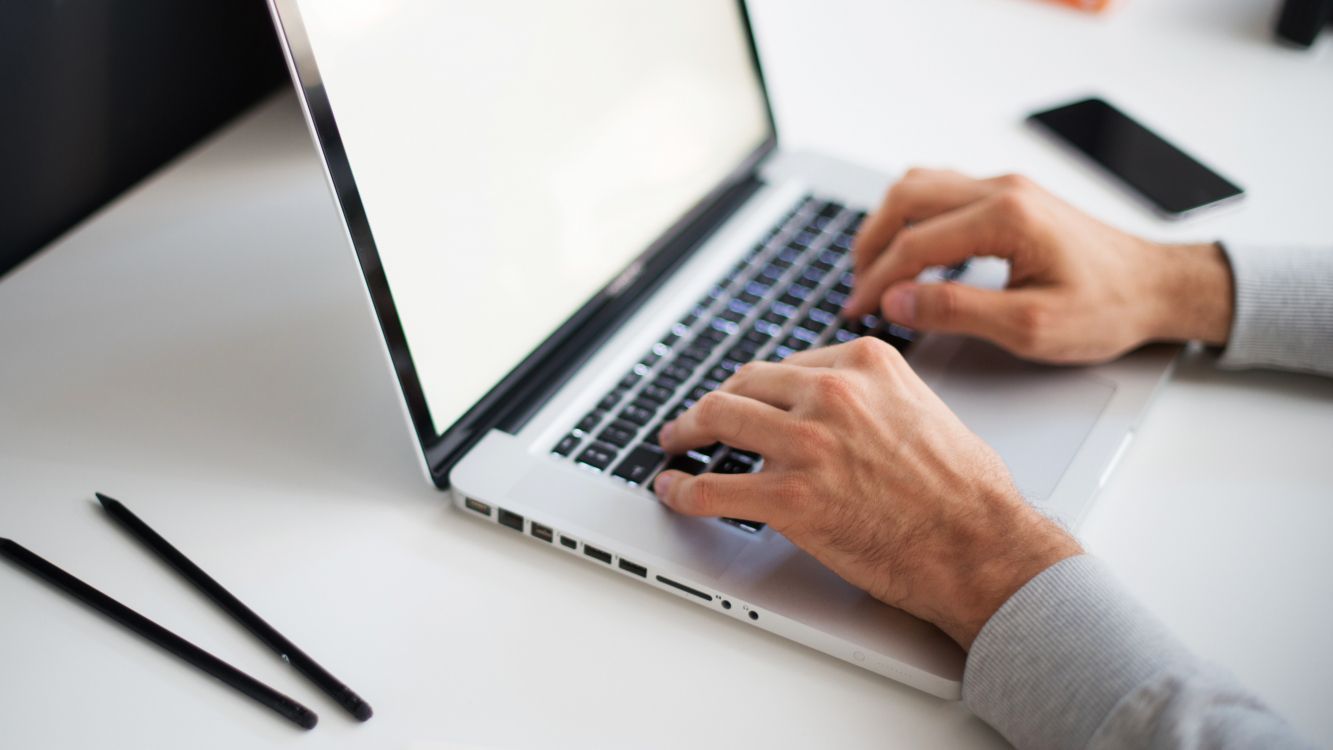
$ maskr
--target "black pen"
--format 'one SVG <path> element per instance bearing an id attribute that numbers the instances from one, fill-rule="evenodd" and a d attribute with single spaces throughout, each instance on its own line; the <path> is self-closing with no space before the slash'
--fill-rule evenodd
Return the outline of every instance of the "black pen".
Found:
<path id="1" fill-rule="evenodd" d="M 371 706 L 265 621 L 147 525 L 120 502 L 101 493 L 94 494 L 113 519 L 279 655 L 360 721 L 367 721 L 373 714 Z"/>
<path id="2" fill-rule="evenodd" d="M 115 600 L 8 538 L 0 540 L 0 555 L 8 559 L 145 639 L 219 680 L 305 729 L 312 729 L 319 719 L 314 712 L 289 697 L 274 690 Z"/>

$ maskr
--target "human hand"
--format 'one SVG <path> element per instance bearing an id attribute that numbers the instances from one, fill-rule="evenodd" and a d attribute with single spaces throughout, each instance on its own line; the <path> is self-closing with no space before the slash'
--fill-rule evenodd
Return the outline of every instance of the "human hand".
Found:
<path id="1" fill-rule="evenodd" d="M 1217 245 L 1157 245 L 1098 222 L 1019 175 L 977 180 L 954 172 L 915 169 L 890 188 L 880 208 L 866 220 L 854 242 L 855 286 L 843 312 L 849 319 L 881 308 L 890 320 L 919 330 L 966 334 L 988 339 L 1024 358 L 1055 363 L 1086 363 L 1110 360 L 1149 341 L 1202 340 L 1216 345 L 1227 342 L 1232 316 L 1232 281 L 1228 263 Z M 997 256 L 1010 261 L 1009 285 L 1005 291 L 986 290 L 955 283 L 921 284 L 913 281 L 925 267 L 956 264 L 974 256 Z"/>
<path id="2" fill-rule="evenodd" d="M 763 455 L 763 470 L 747 475 L 661 473 L 653 488 L 666 505 L 684 514 L 746 518 L 767 523 L 849 582 L 883 601 L 936 624 L 964 648 L 969 648 L 983 624 L 1019 588 L 1048 566 L 1082 551 L 1076 541 L 1019 496 L 1001 459 L 922 382 L 893 347 L 868 336 L 839 346 L 798 353 L 782 363 L 751 362 L 660 432 L 661 446 L 674 453 L 718 442 Z"/>

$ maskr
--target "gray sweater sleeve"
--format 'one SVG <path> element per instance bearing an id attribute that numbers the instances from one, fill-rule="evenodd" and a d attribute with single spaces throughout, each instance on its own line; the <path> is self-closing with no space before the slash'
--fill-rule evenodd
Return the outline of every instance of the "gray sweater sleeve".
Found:
<path id="1" fill-rule="evenodd" d="M 1103 564 L 1087 555 L 1064 560 L 1036 577 L 1010 598 L 982 629 L 968 657 L 963 684 L 963 699 L 971 710 L 1019 748 L 1311 748 L 1280 718 L 1223 672 L 1200 663 L 1117 584 Z"/>
<path id="2" fill-rule="evenodd" d="M 1235 284 L 1235 302 L 1231 334 L 1219 364 L 1228 368 L 1267 367 L 1307 371 L 1333 375 L 1333 248 L 1275 248 L 1240 245 L 1224 245 Z"/>

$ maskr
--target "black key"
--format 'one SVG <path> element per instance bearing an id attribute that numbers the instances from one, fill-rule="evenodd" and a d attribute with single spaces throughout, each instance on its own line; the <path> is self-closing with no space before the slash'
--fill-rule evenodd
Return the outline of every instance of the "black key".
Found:
<path id="1" fill-rule="evenodd" d="M 673 457 L 668 463 L 665 469 L 672 470 L 678 470 L 693 475 L 703 474 L 707 467 L 707 462 L 688 454 L 681 454 Z"/>
<path id="2" fill-rule="evenodd" d="M 674 366 L 686 371 L 692 372 L 700 364 L 709 357 L 711 353 L 709 350 L 698 347 L 690 347 L 679 354 L 672 364 Z"/>
<path id="3" fill-rule="evenodd" d="M 837 264 L 844 254 L 830 248 L 828 248 L 820 252 L 815 262 L 815 265 L 824 266 L 831 268 Z"/>
<path id="4" fill-rule="evenodd" d="M 792 331 L 792 337 L 802 340 L 808 344 L 812 344 L 818 337 L 818 333 L 807 328 L 803 327 L 798 327 Z"/>
<path id="5" fill-rule="evenodd" d="M 640 360 L 639 365 L 646 369 L 651 369 L 657 362 L 661 360 L 662 355 L 656 351 L 654 351 L 647 354 L 644 358 Z"/>
<path id="6" fill-rule="evenodd" d="M 659 405 L 664 404 L 670 399 L 673 394 L 675 386 L 668 386 L 667 382 L 660 378 L 658 380 L 647 386 L 639 393 L 639 398 L 645 400 L 653 402 Z"/>
<path id="7" fill-rule="evenodd" d="M 757 329 L 752 329 L 745 334 L 742 340 L 754 344 L 756 348 L 761 347 L 772 339 L 772 335 Z"/>
<path id="8" fill-rule="evenodd" d="M 815 264 L 803 271 L 801 279 L 806 282 L 812 285 L 818 285 L 822 280 L 828 269 L 821 269 Z"/>
<path id="9" fill-rule="evenodd" d="M 635 425 L 644 426 L 651 420 L 654 415 L 656 409 L 656 405 L 648 403 L 636 401 L 623 409 L 620 414 L 620 418 Z"/>
<path id="10" fill-rule="evenodd" d="M 661 347 L 668 349 L 673 346 L 680 338 L 680 334 L 673 332 L 662 339 L 659 343 Z"/>
<path id="11" fill-rule="evenodd" d="M 809 348 L 810 342 L 793 335 L 784 340 L 782 347 L 790 350 L 794 352 L 802 351 Z"/>
<path id="12" fill-rule="evenodd" d="M 699 385 L 692 390 L 682 402 L 684 404 L 692 405 L 700 400 L 712 390 L 701 385 Z"/>
<path id="13" fill-rule="evenodd" d="M 797 234 L 790 242 L 791 245 L 804 249 L 809 247 L 814 243 L 818 236 L 816 232 L 805 231 Z"/>
<path id="14" fill-rule="evenodd" d="M 786 269 L 790 264 L 786 266 L 780 265 L 775 262 L 770 262 L 760 273 L 759 278 L 771 282 L 778 280 L 784 275 Z"/>
<path id="15" fill-rule="evenodd" d="M 841 328 L 834 332 L 833 342 L 838 343 L 846 343 L 859 338 L 859 335 L 845 328 Z"/>
<path id="16" fill-rule="evenodd" d="M 734 448 L 730 454 L 730 457 L 747 462 L 751 464 L 757 464 L 760 458 L 759 454 L 753 452 L 736 450 Z"/>
<path id="17" fill-rule="evenodd" d="M 626 390 L 638 383 L 642 376 L 636 372 L 630 372 L 621 380 L 617 387 Z"/>
<path id="18" fill-rule="evenodd" d="M 776 327 L 780 329 L 788 320 L 789 316 L 784 315 L 778 310 L 772 309 L 762 316 L 761 321 Z M 784 307 L 783 310 L 789 309 Z"/>
<path id="19" fill-rule="evenodd" d="M 553 453 L 565 457 L 569 456 L 578 445 L 580 441 L 578 436 L 572 433 L 565 436 L 552 450 Z"/>
<path id="20" fill-rule="evenodd" d="M 749 312 L 743 312 L 733 309 L 728 309 L 719 315 L 719 318 L 728 322 L 737 324 L 744 320 L 748 313 Z"/>
<path id="21" fill-rule="evenodd" d="M 754 322 L 754 327 L 753 332 L 763 336 L 768 340 L 770 340 L 782 331 L 782 325 L 765 320 L 759 320 Z"/>
<path id="22" fill-rule="evenodd" d="M 726 331 L 710 325 L 698 334 L 692 345 L 703 345 L 714 344 L 726 339 L 728 335 Z"/>
<path id="23" fill-rule="evenodd" d="M 623 448 L 627 446 L 633 438 L 638 428 L 623 422 L 615 422 L 605 428 L 598 436 L 598 440 L 602 442 L 619 448 Z"/>
<path id="24" fill-rule="evenodd" d="M 697 307 L 684 318 L 680 321 L 678 325 L 685 329 L 689 329 L 697 322 L 699 318 L 706 310 Z"/>
<path id="25" fill-rule="evenodd" d="M 579 463 L 587 465 L 600 471 L 606 469 L 609 464 L 614 460 L 616 451 L 612 447 L 594 443 L 582 452 L 577 459 Z"/>
<path id="26" fill-rule="evenodd" d="M 836 311 L 832 312 L 817 307 L 810 310 L 806 319 L 801 325 L 816 330 L 822 330 L 834 324 L 838 321 Z"/>
<path id="27" fill-rule="evenodd" d="M 843 306 L 827 295 L 813 308 L 832 316 L 838 316 Z"/>
<path id="28" fill-rule="evenodd" d="M 623 396 L 625 392 L 619 389 L 616 389 L 606 395 L 599 403 L 597 407 L 599 410 L 608 411 L 614 408 Z"/>
<path id="29" fill-rule="evenodd" d="M 750 281 L 745 288 L 744 293 L 757 297 L 761 297 L 768 293 L 771 288 L 771 285 L 762 283 L 759 281 Z"/>
<path id="30" fill-rule="evenodd" d="M 843 209 L 842 205 L 831 201 L 824 204 L 822 208 L 819 210 L 817 215 L 832 218 L 836 217 Z"/>
<path id="31" fill-rule="evenodd" d="M 660 431 L 663 423 L 659 422 L 646 434 L 642 441 L 645 444 L 652 446 L 660 446 Z"/>
<path id="32" fill-rule="evenodd" d="M 603 411 L 595 410 L 585 416 L 578 424 L 575 429 L 584 433 L 590 432 L 599 424 L 603 416 Z"/>
<path id="33" fill-rule="evenodd" d="M 763 296 L 759 294 L 754 294 L 747 290 L 740 293 L 737 297 L 737 301 L 743 303 L 748 306 L 752 306 L 761 301 Z"/>
<path id="34" fill-rule="evenodd" d="M 730 375 L 732 373 L 719 365 L 710 370 L 706 377 L 709 379 L 718 382 L 725 381 Z"/>
<path id="35" fill-rule="evenodd" d="M 779 252 L 775 257 L 789 265 L 795 263 L 802 256 L 802 248 L 789 246 Z"/>
<path id="36" fill-rule="evenodd" d="M 730 350 L 726 356 L 727 359 L 742 364 L 751 361 L 755 356 L 757 349 L 739 346 Z"/>
<path id="37" fill-rule="evenodd" d="M 726 371 L 730 374 L 734 374 L 739 369 L 741 362 L 729 358 L 725 358 L 719 362 L 718 367 Z"/>
<path id="38" fill-rule="evenodd" d="M 745 474 L 750 473 L 753 469 L 753 463 L 743 460 L 734 455 L 729 455 L 720 461 L 713 471 L 720 474 Z"/>
<path id="39" fill-rule="evenodd" d="M 770 362 L 780 362 L 795 353 L 791 348 L 780 345 L 771 352 L 767 358 Z"/>
<path id="40" fill-rule="evenodd" d="M 613 475 L 634 484 L 643 485 L 653 476 L 653 471 L 663 459 L 664 455 L 659 449 L 646 445 L 641 445 L 629 453 L 616 468 Z"/>
<path id="41" fill-rule="evenodd" d="M 683 364 L 676 364 L 682 360 L 678 359 L 662 371 L 661 377 L 671 378 L 679 383 L 686 381 L 693 375 L 694 369 L 697 365 L 697 362 L 689 366 Z"/>
<path id="42" fill-rule="evenodd" d="M 673 407 L 667 414 L 664 421 L 670 421 L 676 419 L 687 411 L 688 407 L 683 404 L 685 403 L 680 403 Z"/>
<path id="43" fill-rule="evenodd" d="M 777 304 L 781 304 L 792 309 L 793 314 L 800 306 L 804 301 L 803 297 L 797 296 L 788 291 L 782 295 L 774 306 L 775 310 Z"/>

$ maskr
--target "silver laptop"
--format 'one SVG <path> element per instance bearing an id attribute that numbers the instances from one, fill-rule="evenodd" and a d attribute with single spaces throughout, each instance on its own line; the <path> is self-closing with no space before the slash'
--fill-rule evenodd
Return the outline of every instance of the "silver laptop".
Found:
<path id="1" fill-rule="evenodd" d="M 872 317 L 844 322 L 836 315 L 850 287 L 850 242 L 867 209 L 875 204 L 893 178 L 816 154 L 788 152 L 777 137 L 744 4 L 711 0 L 468 3 L 431 0 L 271 0 L 271 9 L 376 316 L 426 474 L 467 517 L 512 528 L 516 542 L 541 545 L 944 698 L 958 698 L 965 654 L 937 629 L 856 590 L 770 529 L 749 519 L 682 518 L 662 506 L 647 487 L 663 466 L 732 473 L 761 471 L 764 457 L 719 446 L 670 457 L 657 446 L 656 430 L 745 363 L 869 335 L 890 341 L 968 424 L 1000 452 L 1030 501 L 1074 527 L 1113 468 L 1174 357 L 1174 348 L 1150 349 L 1096 369 L 1053 369 L 1024 364 L 982 343 L 916 333 Z M 996 287 L 1006 280 L 1003 263 L 979 258 L 964 266 L 927 272 L 940 279 Z"/>

